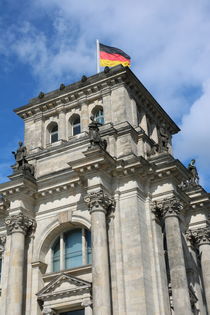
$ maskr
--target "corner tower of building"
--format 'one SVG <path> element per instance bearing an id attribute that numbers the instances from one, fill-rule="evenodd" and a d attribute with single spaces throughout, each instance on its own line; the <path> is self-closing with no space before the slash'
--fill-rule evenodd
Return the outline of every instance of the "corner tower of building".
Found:
<path id="1" fill-rule="evenodd" d="M 207 314 L 210 306 L 210 292 L 209 281 L 210 259 L 209 254 L 210 240 L 208 214 L 209 208 L 209 196 L 199 184 L 199 178 L 193 161 L 188 169 L 174 158 L 172 152 L 172 136 L 179 131 L 178 127 L 136 77 L 129 68 L 117 66 L 90 77 L 83 76 L 79 82 L 66 86 L 62 84 L 58 90 L 46 94 L 42 93 L 27 104 L 15 110 L 25 123 L 24 144 L 20 144 L 14 155 L 16 160 L 9 182 L 0 185 L 0 212 L 1 278 L 1 307 L 4 315 L 39 315 L 43 314 L 82 315 L 120 315 L 141 314 L 156 315 Z"/>

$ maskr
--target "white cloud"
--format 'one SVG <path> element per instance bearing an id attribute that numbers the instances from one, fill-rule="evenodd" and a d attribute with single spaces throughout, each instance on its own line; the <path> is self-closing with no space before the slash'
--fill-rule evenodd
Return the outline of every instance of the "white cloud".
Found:
<path id="1" fill-rule="evenodd" d="M 188 160 L 195 157 L 197 160 L 202 179 L 203 184 L 207 185 L 210 178 L 210 169 L 209 165 L 210 155 L 210 79 L 206 81 L 203 87 L 203 94 L 192 106 L 189 113 L 183 117 L 181 126 L 182 132 L 176 137 L 175 144 L 175 151 L 177 156 L 185 160 Z"/>

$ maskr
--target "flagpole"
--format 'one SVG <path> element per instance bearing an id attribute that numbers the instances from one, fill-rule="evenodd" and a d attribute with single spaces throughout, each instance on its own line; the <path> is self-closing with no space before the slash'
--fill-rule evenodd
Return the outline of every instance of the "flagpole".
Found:
<path id="1" fill-rule="evenodd" d="M 101 72 L 100 71 L 100 59 L 99 52 L 100 54 L 99 49 L 99 40 L 96 40 L 96 51 L 97 61 L 96 59 L 97 65 L 97 73 Z"/>

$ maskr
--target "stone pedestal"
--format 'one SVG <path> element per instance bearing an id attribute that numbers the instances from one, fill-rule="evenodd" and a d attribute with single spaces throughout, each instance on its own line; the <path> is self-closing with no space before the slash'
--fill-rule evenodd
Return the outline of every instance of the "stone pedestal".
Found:
<path id="1" fill-rule="evenodd" d="M 163 200 L 157 204 L 156 210 L 156 214 L 164 220 L 165 226 L 165 230 L 167 246 L 167 251 L 170 270 L 170 276 L 172 293 L 174 312 L 175 315 L 182 315 L 180 314 L 191 315 L 192 313 L 188 285 L 185 265 L 183 249 L 182 244 L 182 240 L 180 228 L 179 217 L 182 207 L 182 206 L 178 199 L 174 197 Z"/>
<path id="2" fill-rule="evenodd" d="M 11 249 L 9 265 L 8 285 L 7 294 L 7 298 L 6 315 L 23 315 L 22 309 L 23 301 L 23 283 L 24 261 L 25 240 L 25 236 L 28 230 L 33 227 L 34 221 L 25 216 L 21 213 L 19 214 L 10 216 L 5 219 L 5 223 L 7 228 L 8 234 L 11 234 Z"/>
<path id="3" fill-rule="evenodd" d="M 111 315 L 110 289 L 109 261 L 108 256 L 107 231 L 106 226 L 106 216 L 108 209 L 112 204 L 112 201 L 101 191 L 91 193 L 85 197 L 85 200 L 88 204 L 90 210 L 91 216 L 91 226 L 92 248 L 92 273 L 93 281 L 92 285 L 93 299 L 93 315 Z"/>

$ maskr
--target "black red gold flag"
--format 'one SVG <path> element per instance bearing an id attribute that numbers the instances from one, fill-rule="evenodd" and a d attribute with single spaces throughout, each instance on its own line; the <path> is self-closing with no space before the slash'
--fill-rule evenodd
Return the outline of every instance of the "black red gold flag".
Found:
<path id="1" fill-rule="evenodd" d="M 121 49 L 105 45 L 104 45 L 100 43 L 99 45 L 100 55 L 100 66 L 104 67 L 106 66 L 111 67 L 121 64 L 124 66 L 130 66 L 131 60 L 130 56 L 128 55 L 123 51 Z"/>

